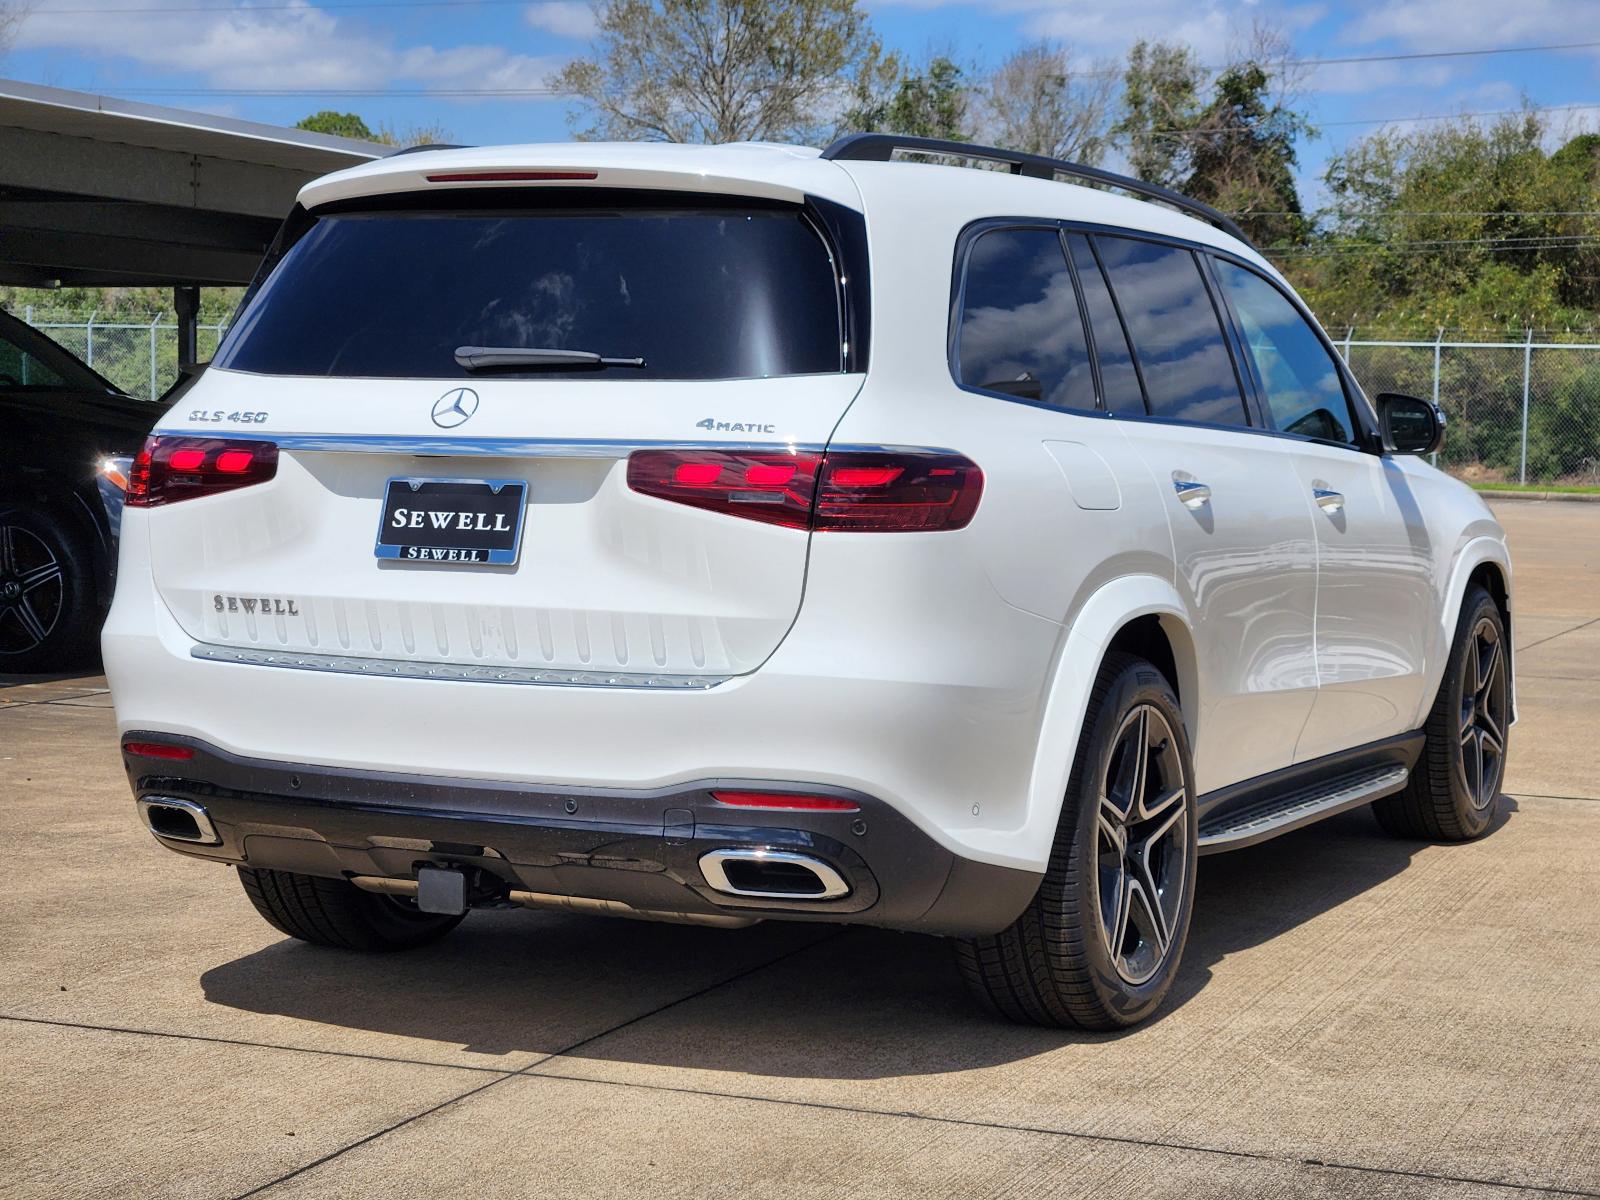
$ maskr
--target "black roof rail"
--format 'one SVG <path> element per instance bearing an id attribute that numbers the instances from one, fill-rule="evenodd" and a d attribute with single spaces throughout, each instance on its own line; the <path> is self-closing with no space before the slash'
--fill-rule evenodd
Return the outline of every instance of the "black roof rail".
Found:
<path id="1" fill-rule="evenodd" d="M 1165 204 L 1202 219 L 1254 248 L 1244 231 L 1228 216 L 1206 204 L 1161 186 L 1094 167 L 1043 156 L 972 143 L 888 133 L 858 133 L 839 138 L 822 151 L 823 160 L 891 161 L 896 151 L 994 161 L 1010 165 L 1010 174 L 1053 180 L 1062 176 L 1111 187 Z"/>

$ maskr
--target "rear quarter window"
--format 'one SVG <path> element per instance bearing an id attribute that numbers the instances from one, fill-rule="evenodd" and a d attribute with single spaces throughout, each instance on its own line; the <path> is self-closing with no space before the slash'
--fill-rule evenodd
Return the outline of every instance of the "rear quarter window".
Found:
<path id="1" fill-rule="evenodd" d="M 801 209 L 733 205 L 711 208 L 475 208 L 344 211 L 317 217 L 251 297 L 215 360 L 222 368 L 273 375 L 455 379 L 470 374 L 453 357 L 457 346 L 582 350 L 609 357 L 645 359 L 643 368 L 579 369 L 522 368 L 497 374 L 524 377 L 684 380 L 753 378 L 839 372 L 844 365 L 838 285 L 828 245 Z"/>

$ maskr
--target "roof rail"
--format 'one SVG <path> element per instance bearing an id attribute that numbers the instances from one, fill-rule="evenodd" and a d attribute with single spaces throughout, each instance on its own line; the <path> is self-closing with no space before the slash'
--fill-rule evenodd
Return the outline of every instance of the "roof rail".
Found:
<path id="1" fill-rule="evenodd" d="M 1051 180 L 1063 176 L 1111 187 L 1174 207 L 1209 223 L 1254 248 L 1244 231 L 1229 217 L 1206 204 L 1161 186 L 1098 168 L 1049 157 L 967 142 L 883 133 L 858 133 L 839 138 L 822 151 L 823 160 L 891 161 L 896 151 L 984 160 L 1009 164 L 1011 174 Z"/>

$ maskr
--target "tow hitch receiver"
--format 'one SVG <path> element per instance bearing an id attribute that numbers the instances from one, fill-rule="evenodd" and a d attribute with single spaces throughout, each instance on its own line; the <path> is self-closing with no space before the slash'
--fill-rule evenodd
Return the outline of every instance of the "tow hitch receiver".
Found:
<path id="1" fill-rule="evenodd" d="M 449 915 L 460 915 L 467 911 L 467 879 L 465 873 L 459 870 L 422 865 L 417 872 L 417 882 L 416 905 L 419 910 L 426 913 Z"/>

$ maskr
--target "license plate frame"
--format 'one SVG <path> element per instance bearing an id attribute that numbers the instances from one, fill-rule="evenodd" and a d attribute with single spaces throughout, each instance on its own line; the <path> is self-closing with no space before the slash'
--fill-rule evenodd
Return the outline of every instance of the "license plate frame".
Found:
<path id="1" fill-rule="evenodd" d="M 519 561 L 528 487 L 525 480 L 420 476 L 390 477 L 385 484 L 373 554 L 380 560 L 453 566 L 513 566 Z M 404 525 L 396 527 L 392 521 L 402 508 L 407 512 Z M 433 514 L 451 513 L 452 520 L 441 524 Z M 420 525 L 412 523 L 412 513 L 428 514 Z"/>

